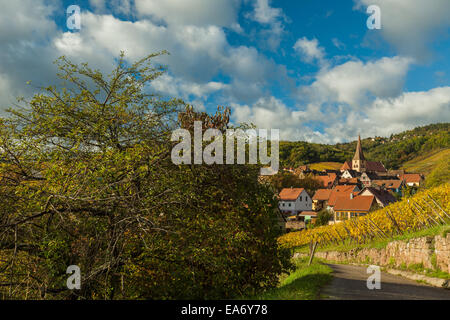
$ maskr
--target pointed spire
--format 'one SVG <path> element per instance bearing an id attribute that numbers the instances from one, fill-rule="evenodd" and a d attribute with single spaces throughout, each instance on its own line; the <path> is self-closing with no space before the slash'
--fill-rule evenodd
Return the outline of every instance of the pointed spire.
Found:
<path id="1" fill-rule="evenodd" d="M 358 140 L 356 149 L 355 154 L 353 158 L 353 160 L 365 160 L 362 149 L 361 144 L 361 139 L 359 134 L 358 136 Z"/>

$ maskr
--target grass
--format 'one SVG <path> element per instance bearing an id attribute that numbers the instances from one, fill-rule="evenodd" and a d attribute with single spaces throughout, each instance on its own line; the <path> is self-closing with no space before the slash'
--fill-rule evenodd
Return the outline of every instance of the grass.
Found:
<path id="1" fill-rule="evenodd" d="M 319 293 L 322 287 L 331 281 L 332 277 L 332 269 L 325 265 L 315 259 L 309 267 L 307 259 L 298 259 L 295 261 L 296 265 L 296 269 L 288 275 L 283 276 L 280 280 L 280 284 L 277 288 L 271 289 L 256 296 L 248 298 L 254 300 L 315 300 L 320 298 Z"/>
<path id="2" fill-rule="evenodd" d="M 450 149 L 443 149 L 445 150 L 434 151 L 430 153 L 417 157 L 407 162 L 402 165 L 402 169 L 406 170 L 408 172 L 419 172 L 428 175 L 435 167 L 438 162 L 444 158 L 448 159 L 450 156 Z"/>
<path id="3" fill-rule="evenodd" d="M 331 170 L 338 170 L 342 167 L 342 163 L 334 162 L 320 162 L 318 163 L 308 164 L 308 166 L 310 169 L 320 171 L 328 169 Z"/>
<path id="4" fill-rule="evenodd" d="M 426 276 L 445 279 L 450 279 L 450 274 L 446 272 L 440 270 L 436 270 L 425 268 L 422 263 L 420 264 L 414 264 L 407 266 L 402 265 L 399 269 L 406 271 L 412 271 L 416 273 L 425 275 Z"/>

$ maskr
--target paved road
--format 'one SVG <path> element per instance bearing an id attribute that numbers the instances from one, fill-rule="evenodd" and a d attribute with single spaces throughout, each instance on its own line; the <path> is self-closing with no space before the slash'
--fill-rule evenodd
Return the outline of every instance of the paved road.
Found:
<path id="1" fill-rule="evenodd" d="M 322 289 L 321 295 L 327 297 L 324 299 L 341 300 L 438 300 L 450 300 L 450 290 L 423 285 L 417 282 L 401 277 L 382 272 L 381 275 L 381 289 L 368 290 L 367 285 L 367 279 L 372 274 L 367 274 L 367 268 L 358 266 L 348 265 L 340 265 L 328 264 L 334 271 L 334 278 L 331 283 Z"/>

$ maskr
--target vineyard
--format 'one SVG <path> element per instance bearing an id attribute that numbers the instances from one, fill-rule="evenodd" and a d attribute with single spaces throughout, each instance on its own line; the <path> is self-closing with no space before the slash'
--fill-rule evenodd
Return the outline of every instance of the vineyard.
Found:
<path id="1" fill-rule="evenodd" d="M 450 184 L 446 184 L 432 189 L 422 191 L 411 197 L 390 205 L 384 208 L 370 213 L 363 217 L 353 218 L 340 223 L 320 227 L 313 229 L 290 233 L 281 236 L 278 240 L 281 246 L 291 248 L 300 247 L 309 243 L 316 242 L 322 245 L 337 244 L 346 240 L 361 244 L 370 242 L 377 238 L 388 238 L 405 233 L 417 231 L 439 225 L 450 224 L 450 207 L 449 198 Z"/>

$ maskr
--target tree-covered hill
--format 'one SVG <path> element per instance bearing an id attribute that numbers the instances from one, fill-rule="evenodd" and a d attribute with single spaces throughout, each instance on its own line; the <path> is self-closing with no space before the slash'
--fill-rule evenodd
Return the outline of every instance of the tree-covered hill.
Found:
<path id="1" fill-rule="evenodd" d="M 362 140 L 362 145 L 364 153 L 367 159 L 373 161 L 381 161 L 389 169 L 397 169 L 404 163 L 418 156 L 422 156 L 427 153 L 438 150 L 450 148 L 450 123 L 439 123 L 420 127 L 388 137 L 379 137 L 367 138 Z M 356 147 L 356 140 L 348 143 L 341 143 L 333 145 L 310 143 L 302 141 L 292 142 L 282 141 L 280 144 L 280 161 L 283 167 L 296 167 L 301 165 L 322 162 L 343 162 L 352 158 Z"/>

